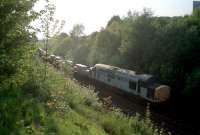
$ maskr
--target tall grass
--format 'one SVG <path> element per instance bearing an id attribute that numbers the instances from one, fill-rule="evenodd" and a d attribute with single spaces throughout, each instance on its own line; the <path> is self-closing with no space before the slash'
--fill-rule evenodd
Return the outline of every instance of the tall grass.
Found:
<path id="1" fill-rule="evenodd" d="M 15 126 L 9 131 L 3 132 L 3 128 L 0 128 L 1 134 L 15 134 L 24 135 L 28 134 L 37 135 L 159 135 L 159 132 L 155 129 L 153 127 L 150 121 L 145 120 L 139 118 L 139 116 L 135 116 L 129 117 L 122 113 L 119 109 L 115 108 L 107 109 L 99 99 L 97 94 L 91 86 L 89 88 L 79 85 L 79 83 L 70 79 L 64 74 L 56 70 L 48 64 L 46 80 L 44 81 L 43 77 L 44 73 L 44 66 L 38 58 L 34 58 L 34 62 L 30 67 L 29 71 L 27 71 L 27 77 L 19 91 L 21 91 L 17 98 L 13 98 L 16 100 L 14 102 L 21 105 L 17 105 L 15 106 L 19 108 L 15 111 L 21 112 L 15 116 L 19 118 L 13 121 Z M 12 119 L 8 122 L 12 123 Z M 8 115 L 13 115 L 14 118 L 14 113 Z M 14 107 L 15 105 L 11 105 Z"/>

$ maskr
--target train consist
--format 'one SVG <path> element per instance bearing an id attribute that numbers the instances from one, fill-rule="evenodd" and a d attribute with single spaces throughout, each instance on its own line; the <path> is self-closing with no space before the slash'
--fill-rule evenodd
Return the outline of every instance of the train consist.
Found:
<path id="1" fill-rule="evenodd" d="M 46 51 L 40 48 L 39 47 L 38 52 L 40 57 L 44 60 L 50 63 L 51 64 L 55 67 L 59 69 L 60 69 L 64 68 L 62 67 L 65 66 L 66 63 L 71 66 L 73 65 L 73 62 L 68 60 L 66 61 L 64 61 L 61 57 L 51 54 L 51 55 L 47 53 L 46 52 Z"/>
<path id="2" fill-rule="evenodd" d="M 74 73 L 84 76 L 92 80 L 103 83 L 126 93 L 129 94 L 141 97 L 141 98 L 151 102 L 158 103 L 163 102 L 168 100 L 170 96 L 170 88 L 169 86 L 160 84 L 153 75 L 145 74 L 137 74 L 136 72 L 129 70 L 103 64 L 97 64 L 92 67 L 80 64 L 73 64 L 73 62 L 68 60 L 69 61 L 65 61 L 63 60 L 58 56 L 52 55 L 48 55 L 47 60 L 49 62 L 55 66 L 56 67 L 60 68 L 62 64 L 68 62 L 66 63 L 70 64 L 73 68 Z M 42 57 L 46 55 L 45 51 L 41 49 L 39 49 L 39 55 Z"/>

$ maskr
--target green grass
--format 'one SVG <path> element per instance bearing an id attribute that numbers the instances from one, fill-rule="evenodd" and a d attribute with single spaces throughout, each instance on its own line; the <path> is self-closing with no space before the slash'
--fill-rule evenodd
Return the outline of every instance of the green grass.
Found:
<path id="1" fill-rule="evenodd" d="M 20 104 L 15 106 L 19 108 L 17 111 L 22 113 L 17 114 L 16 116 L 12 113 L 10 117 L 17 117 L 19 118 L 12 122 L 15 122 L 13 127 L 8 127 L 11 129 L 5 131 L 6 127 L 2 127 L 0 130 L 0 134 L 9 134 L 16 135 L 14 134 L 24 135 L 28 134 L 33 135 L 160 135 L 155 128 L 154 130 L 152 123 L 146 120 L 141 119 L 137 116 L 129 117 L 122 113 L 119 109 L 115 108 L 111 108 L 108 110 L 104 107 L 103 103 L 100 102 L 98 96 L 90 86 L 90 88 L 84 87 L 78 84 L 78 82 L 72 80 L 65 76 L 60 72 L 48 65 L 48 73 L 45 81 L 44 78 L 44 65 L 40 61 L 36 61 L 33 65 L 30 66 L 31 68 L 29 72 L 27 72 L 27 78 L 24 82 L 20 90 L 21 91 L 19 96 L 20 100 Z M 16 100 L 10 102 L 17 102 L 16 98 L 12 98 Z"/>

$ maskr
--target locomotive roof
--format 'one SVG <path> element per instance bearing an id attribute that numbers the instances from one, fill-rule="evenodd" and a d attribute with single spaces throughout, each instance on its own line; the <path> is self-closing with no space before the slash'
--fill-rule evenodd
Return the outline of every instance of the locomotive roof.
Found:
<path id="1" fill-rule="evenodd" d="M 118 67 L 113 66 L 104 64 L 96 64 L 94 67 L 101 69 L 108 70 L 117 71 L 121 69 Z"/>
<path id="2" fill-rule="evenodd" d="M 76 66 L 83 67 L 88 67 L 88 66 L 81 64 L 76 64 Z"/>
<path id="3" fill-rule="evenodd" d="M 146 82 L 152 78 L 153 78 L 153 76 L 149 74 L 136 74 L 136 72 L 131 70 L 124 69 L 117 67 L 112 66 L 104 64 L 96 64 L 95 67 L 101 69 L 114 71 L 122 74 L 126 76 L 127 76 L 131 77 L 136 78 L 144 82 Z"/>
<path id="4" fill-rule="evenodd" d="M 136 73 L 137 72 L 130 70 L 124 69 L 117 67 L 104 64 L 97 64 L 94 66 L 100 69 L 109 70 L 124 74 L 129 75 L 134 75 L 135 77 Z"/>
<path id="5" fill-rule="evenodd" d="M 74 62 L 70 60 L 66 60 L 67 61 L 65 62 L 72 63 Z"/>
<path id="6" fill-rule="evenodd" d="M 40 48 L 37 50 L 43 51 L 45 51 L 41 48 Z"/>
<path id="7" fill-rule="evenodd" d="M 55 56 L 56 59 L 61 59 L 61 57 L 59 56 Z"/>
<path id="8" fill-rule="evenodd" d="M 41 48 L 37 49 L 41 52 L 45 53 L 46 51 Z"/>
<path id="9" fill-rule="evenodd" d="M 52 54 L 51 53 L 50 57 L 56 57 L 56 55 Z"/>
<path id="10" fill-rule="evenodd" d="M 153 78 L 153 76 L 149 74 L 138 74 L 137 76 L 140 80 L 145 82 L 152 78 Z"/>

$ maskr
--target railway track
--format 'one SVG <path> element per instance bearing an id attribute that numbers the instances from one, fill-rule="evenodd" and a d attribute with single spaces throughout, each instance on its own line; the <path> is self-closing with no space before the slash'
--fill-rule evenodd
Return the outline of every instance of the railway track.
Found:
<path id="1" fill-rule="evenodd" d="M 115 107 L 117 107 L 121 109 L 125 114 L 130 115 L 135 115 L 136 113 L 140 114 L 140 116 L 144 118 L 146 113 L 146 107 L 144 104 L 140 104 L 138 100 L 134 98 L 127 98 L 120 94 L 115 92 L 107 86 L 100 84 L 96 84 L 95 87 L 93 83 L 84 78 L 79 77 L 75 76 L 75 77 L 81 84 L 86 86 L 90 85 L 94 86 L 95 88 L 95 91 L 97 91 L 100 98 L 101 99 L 111 96 L 112 104 Z M 165 112 L 157 112 L 156 110 L 152 109 L 150 109 L 150 117 L 155 126 L 159 128 L 157 129 L 164 129 L 164 132 L 169 135 L 199 135 L 197 131 L 189 124 L 183 121 L 184 120 L 179 120 L 169 116 L 171 115 Z"/>

